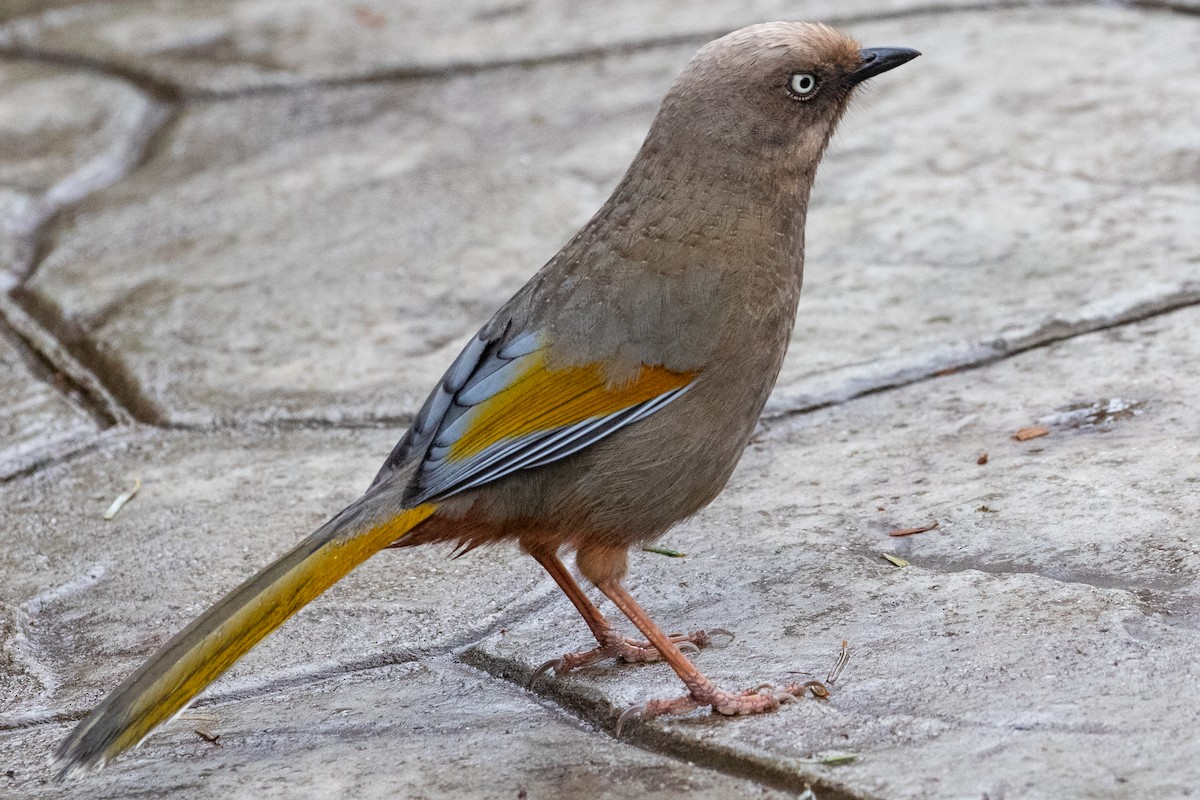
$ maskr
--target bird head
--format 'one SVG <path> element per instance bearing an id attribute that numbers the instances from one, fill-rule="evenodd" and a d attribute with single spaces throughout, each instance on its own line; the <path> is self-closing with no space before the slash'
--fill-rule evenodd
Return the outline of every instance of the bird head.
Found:
<path id="1" fill-rule="evenodd" d="M 900 65 L 920 55 L 916 50 L 897 48 L 862 49 L 854 39 L 824 24 L 774 21 L 737 30 L 704 46 L 684 69 L 665 98 L 648 143 L 670 157 L 688 158 L 683 150 L 734 166 L 741 156 L 762 166 L 811 175 L 856 87 L 865 80 Z"/>

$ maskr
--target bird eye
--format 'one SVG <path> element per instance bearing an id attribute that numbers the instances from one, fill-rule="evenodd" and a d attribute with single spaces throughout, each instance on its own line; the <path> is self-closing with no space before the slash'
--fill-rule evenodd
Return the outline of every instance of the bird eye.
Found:
<path id="1" fill-rule="evenodd" d="M 796 98 L 802 100 L 810 99 L 816 92 L 819 85 L 819 81 L 815 75 L 807 73 L 800 73 L 791 75 L 788 85 L 789 92 Z"/>

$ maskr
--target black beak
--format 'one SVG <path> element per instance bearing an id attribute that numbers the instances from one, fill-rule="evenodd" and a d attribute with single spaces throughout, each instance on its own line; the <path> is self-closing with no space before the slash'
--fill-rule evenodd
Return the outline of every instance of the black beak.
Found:
<path id="1" fill-rule="evenodd" d="M 853 85 L 899 66 L 921 55 L 919 51 L 906 48 L 871 48 L 860 50 L 861 62 L 859 67 L 846 76 Z"/>

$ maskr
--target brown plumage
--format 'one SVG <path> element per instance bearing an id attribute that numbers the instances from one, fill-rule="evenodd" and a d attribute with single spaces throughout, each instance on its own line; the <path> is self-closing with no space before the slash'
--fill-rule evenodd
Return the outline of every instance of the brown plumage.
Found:
<path id="1" fill-rule="evenodd" d="M 769 693 L 721 691 L 682 656 L 680 644 L 708 642 L 704 631 L 672 638 L 660 632 L 622 586 L 629 548 L 647 542 L 708 504 L 722 490 L 748 441 L 785 356 L 801 287 L 806 207 L 817 164 L 858 82 L 916 57 L 915 50 L 861 50 L 855 41 L 822 24 L 774 23 L 745 28 L 704 46 L 673 84 L 639 153 L 609 200 L 572 240 L 482 328 L 447 372 L 365 495 L 269 568 L 245 583 L 190 625 L 83 720 L 55 753 L 64 772 L 104 762 L 140 740 L 285 619 L 382 547 L 453 541 L 466 548 L 512 539 L 544 565 L 574 603 L 598 640 L 598 648 L 547 662 L 559 672 L 606 657 L 668 661 L 688 687 L 688 696 L 638 707 L 645 717 L 706 705 L 724 714 L 754 713 L 776 707 L 804 687 Z M 580 572 L 599 587 L 650 641 L 642 644 L 621 638 L 558 560 L 563 551 L 575 551 Z"/>

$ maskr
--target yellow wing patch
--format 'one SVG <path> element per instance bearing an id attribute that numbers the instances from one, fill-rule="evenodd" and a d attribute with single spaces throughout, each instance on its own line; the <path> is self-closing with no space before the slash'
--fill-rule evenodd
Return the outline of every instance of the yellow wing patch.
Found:
<path id="1" fill-rule="evenodd" d="M 623 385 L 608 386 L 602 365 L 594 364 L 553 370 L 546 368 L 544 358 L 531 359 L 530 367 L 511 383 L 477 407 L 471 425 L 451 447 L 448 455 L 451 461 L 469 458 L 500 442 L 555 429 L 618 412 L 686 386 L 697 376 L 698 371 L 673 371 L 661 366 L 643 366 L 635 379 Z"/>

